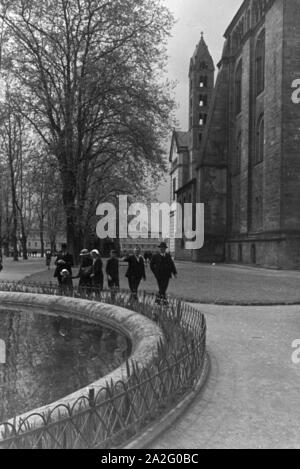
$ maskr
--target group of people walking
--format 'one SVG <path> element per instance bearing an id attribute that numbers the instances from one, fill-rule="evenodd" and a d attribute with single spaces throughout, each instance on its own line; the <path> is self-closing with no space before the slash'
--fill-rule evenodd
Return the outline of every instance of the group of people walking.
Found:
<path id="1" fill-rule="evenodd" d="M 86 249 L 83 249 L 80 254 L 80 267 L 77 275 L 73 277 L 72 270 L 74 264 L 72 255 L 67 250 L 67 245 L 63 243 L 61 252 L 59 253 L 55 262 L 56 267 L 54 275 L 62 289 L 67 290 L 73 288 L 73 279 L 79 279 L 79 287 L 88 290 L 99 292 L 103 291 L 104 283 L 103 263 L 99 252 L 96 248 L 90 252 Z M 167 244 L 162 242 L 159 246 L 160 252 L 151 257 L 150 267 L 156 279 L 159 291 L 157 295 L 157 303 L 161 304 L 167 302 L 166 295 L 170 280 L 172 276 L 177 277 L 177 272 L 174 261 L 171 256 L 167 251 Z M 142 280 L 146 281 L 146 273 L 145 260 L 141 253 L 141 249 L 137 247 L 132 254 L 121 260 L 129 265 L 126 274 L 131 294 L 131 299 L 138 300 L 138 291 Z M 107 262 L 105 270 L 107 277 L 108 287 L 114 292 L 118 290 L 120 285 L 119 276 L 119 260 L 117 256 L 117 252 L 113 250 L 110 254 L 110 258 Z"/>
<path id="2" fill-rule="evenodd" d="M 98 291 L 103 290 L 104 279 L 103 270 L 103 263 L 99 252 L 96 248 L 90 252 L 86 249 L 83 249 L 80 254 L 80 267 L 77 275 L 73 277 L 72 269 L 74 266 L 73 256 L 67 251 L 67 245 L 63 243 L 61 252 L 58 255 L 55 262 L 56 268 L 54 273 L 54 277 L 57 278 L 59 285 L 63 288 L 73 288 L 73 279 L 79 279 L 79 287 L 87 289 L 94 289 Z M 114 256 L 112 252 L 111 257 Z"/>
<path id="3" fill-rule="evenodd" d="M 157 297 L 157 303 L 167 302 L 167 298 L 166 295 L 170 280 L 172 276 L 177 277 L 177 272 L 174 261 L 169 253 L 167 253 L 167 243 L 161 243 L 159 247 L 160 248 L 160 252 L 151 257 L 150 267 L 156 279 L 159 290 Z M 135 248 L 134 254 L 124 259 L 125 262 L 128 262 L 128 268 L 126 275 L 131 293 L 133 299 L 137 299 L 139 286 L 142 280 L 146 280 L 145 263 L 144 259 L 139 248 Z"/>

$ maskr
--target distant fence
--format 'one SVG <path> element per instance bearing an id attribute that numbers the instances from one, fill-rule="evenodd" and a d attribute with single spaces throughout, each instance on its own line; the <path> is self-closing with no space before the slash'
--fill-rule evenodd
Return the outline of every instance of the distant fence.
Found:
<path id="1" fill-rule="evenodd" d="M 13 449 L 21 448 L 42 449 L 116 448 L 124 446 L 129 439 L 138 434 L 151 422 L 177 404 L 186 393 L 190 391 L 202 375 L 206 358 L 206 324 L 204 316 L 196 309 L 176 299 L 170 299 L 168 306 L 156 305 L 156 296 L 142 292 L 138 302 L 132 299 L 128 291 L 107 291 L 99 292 L 85 289 L 83 290 L 61 291 L 57 286 L 8 282 L 0 284 L 0 291 L 9 291 L 72 296 L 97 301 L 112 303 L 140 313 L 158 322 L 165 335 L 165 343 L 160 343 L 151 366 L 142 369 L 138 364 L 131 361 L 126 363 L 127 377 L 122 381 L 110 382 L 96 393 L 94 389 L 90 389 L 88 395 L 81 397 L 72 405 L 59 405 L 46 414 L 33 413 L 17 423 L 12 421 L 0 424 L 0 448 Z M 30 422 L 33 416 L 38 423 L 33 427 Z"/>

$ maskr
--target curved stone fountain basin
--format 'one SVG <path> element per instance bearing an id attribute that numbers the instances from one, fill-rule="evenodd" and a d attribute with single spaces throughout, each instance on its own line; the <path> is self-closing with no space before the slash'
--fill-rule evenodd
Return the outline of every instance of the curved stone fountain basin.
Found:
<path id="1" fill-rule="evenodd" d="M 31 312 L 44 315 L 78 319 L 85 322 L 97 324 L 116 331 L 124 335 L 130 339 L 132 346 L 132 353 L 130 359 L 137 363 L 142 367 L 146 367 L 150 365 L 156 352 L 158 343 L 163 340 L 163 333 L 157 325 L 142 315 L 118 306 L 72 298 L 26 293 L 0 292 L 0 310 L 17 312 Z M 96 394 L 110 382 L 126 381 L 127 373 L 125 363 L 108 375 L 78 390 L 55 402 L 23 414 L 9 421 L 17 425 L 21 420 L 33 415 L 28 422 L 35 427 L 43 424 L 39 414 L 44 414 L 55 409 L 60 405 L 73 406 L 80 397 L 87 396 L 87 388 L 93 388 Z M 60 417 L 62 411 L 60 407 Z"/>

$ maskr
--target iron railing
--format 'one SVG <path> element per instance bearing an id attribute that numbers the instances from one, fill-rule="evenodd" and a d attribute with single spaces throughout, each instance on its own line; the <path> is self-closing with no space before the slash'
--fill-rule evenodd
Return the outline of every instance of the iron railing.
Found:
<path id="1" fill-rule="evenodd" d="M 89 394 L 78 399 L 74 405 L 59 405 L 46 414 L 33 413 L 21 421 L 7 422 L 0 424 L 0 448 L 18 449 L 22 448 L 41 449 L 115 448 L 124 446 L 127 441 L 140 432 L 146 425 L 177 404 L 184 395 L 191 390 L 202 374 L 206 356 L 206 324 L 204 316 L 196 309 L 176 299 L 170 299 L 168 307 L 155 304 L 155 295 L 142 293 L 138 302 L 132 299 L 127 291 L 114 292 L 108 291 L 99 292 L 75 289 L 64 293 L 54 285 L 7 282 L 0 284 L 0 291 L 26 292 L 57 295 L 62 293 L 77 297 L 112 303 L 129 308 L 157 321 L 165 333 L 165 343 L 160 343 L 149 368 L 144 368 L 133 362 L 126 362 L 127 378 L 123 381 L 109 383 L 96 394 L 94 389 L 90 389 Z M 31 423 L 33 416 L 35 420 L 34 427 Z"/>

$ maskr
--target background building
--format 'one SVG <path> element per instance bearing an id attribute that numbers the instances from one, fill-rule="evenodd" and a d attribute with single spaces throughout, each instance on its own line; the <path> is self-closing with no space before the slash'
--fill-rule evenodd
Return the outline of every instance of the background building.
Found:
<path id="1" fill-rule="evenodd" d="M 39 230 L 32 229 L 29 232 L 27 239 L 27 247 L 28 255 L 31 255 L 36 252 L 39 256 L 42 252 L 42 245 L 41 238 Z M 44 232 L 44 252 L 48 250 L 53 251 L 53 254 L 61 249 L 61 244 L 66 242 L 66 235 L 65 231 L 61 231 L 56 233 L 56 241 L 54 247 L 47 232 Z M 21 249 L 21 242 L 20 244 L 20 251 Z"/>

